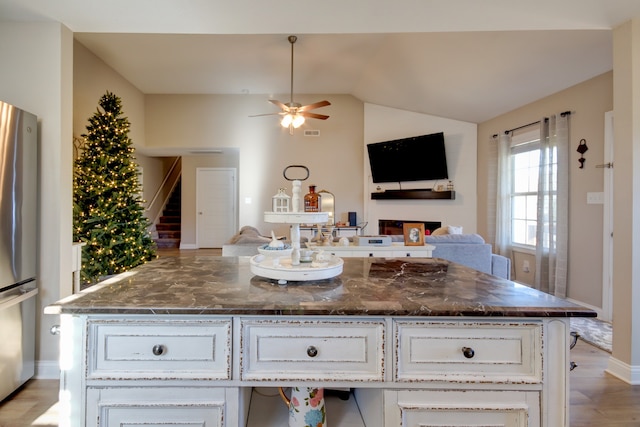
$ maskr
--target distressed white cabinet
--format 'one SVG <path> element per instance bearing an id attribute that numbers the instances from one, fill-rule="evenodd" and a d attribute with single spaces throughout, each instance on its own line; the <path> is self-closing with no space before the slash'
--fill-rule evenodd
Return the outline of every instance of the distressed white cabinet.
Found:
<path id="1" fill-rule="evenodd" d="M 62 314 L 61 347 L 69 350 L 62 359 L 61 404 L 64 409 L 62 425 L 106 427 L 128 425 L 142 425 L 228 427 L 254 427 L 248 420 L 264 418 L 250 416 L 252 388 L 312 384 L 328 388 L 351 388 L 360 411 L 361 425 L 368 427 L 414 427 L 430 425 L 465 426 L 472 425 L 537 426 L 554 427 L 567 425 L 568 318 L 501 318 L 463 317 L 459 318 L 336 316 L 274 316 L 156 315 Z M 342 426 L 337 410 L 327 415 L 331 427 Z M 272 410 L 287 412 L 283 404 L 277 401 Z"/>

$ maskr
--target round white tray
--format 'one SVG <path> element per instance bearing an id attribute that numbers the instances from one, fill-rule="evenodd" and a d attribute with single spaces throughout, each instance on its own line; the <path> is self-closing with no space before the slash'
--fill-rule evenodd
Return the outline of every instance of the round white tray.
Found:
<path id="1" fill-rule="evenodd" d="M 332 278 L 341 274 L 343 270 L 344 261 L 340 258 L 332 255 L 328 262 L 322 263 L 301 263 L 295 266 L 291 264 L 291 259 L 288 257 L 274 258 L 276 257 L 266 257 L 262 255 L 254 255 L 250 260 L 250 269 L 253 274 L 263 277 L 283 281 L 307 281 L 320 280 Z"/>

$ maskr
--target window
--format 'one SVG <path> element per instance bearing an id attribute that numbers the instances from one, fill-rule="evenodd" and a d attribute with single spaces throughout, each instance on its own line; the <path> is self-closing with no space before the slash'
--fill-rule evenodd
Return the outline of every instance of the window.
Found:
<path id="1" fill-rule="evenodd" d="M 535 254 L 536 268 L 533 286 L 537 289 L 562 297 L 566 296 L 567 271 L 569 174 L 569 111 L 544 118 L 539 122 L 503 132 L 494 136 L 497 143 L 496 228 L 495 244 L 497 253 L 511 257 L 514 249 L 521 250 Z"/>
<path id="2" fill-rule="evenodd" d="M 509 157 L 511 213 L 511 241 L 513 245 L 535 248 L 537 242 L 538 198 L 540 171 L 541 150 L 540 143 L 540 125 L 534 125 L 513 134 L 511 140 Z M 557 161 L 554 149 L 548 154 L 553 157 L 551 162 L 552 176 L 556 176 Z M 555 179 L 551 188 L 555 196 Z M 548 244 L 548 235 L 546 235 L 544 244 Z M 548 207 L 543 208 L 548 212 Z"/>

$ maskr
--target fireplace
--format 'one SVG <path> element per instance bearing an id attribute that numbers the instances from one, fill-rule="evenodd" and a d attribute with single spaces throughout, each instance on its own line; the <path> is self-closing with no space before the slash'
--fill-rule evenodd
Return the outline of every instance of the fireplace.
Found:
<path id="1" fill-rule="evenodd" d="M 410 220 L 379 220 L 379 235 L 403 235 L 403 223 L 423 223 L 425 227 L 425 233 L 430 234 L 437 228 L 441 227 L 441 222 L 432 221 Z"/>

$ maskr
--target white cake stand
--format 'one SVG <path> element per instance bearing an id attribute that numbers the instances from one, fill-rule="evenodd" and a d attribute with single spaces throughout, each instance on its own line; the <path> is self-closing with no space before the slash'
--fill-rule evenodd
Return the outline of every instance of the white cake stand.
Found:
<path id="1" fill-rule="evenodd" d="M 343 270 L 343 260 L 333 255 L 324 262 L 316 262 L 309 264 L 294 264 L 290 257 L 273 258 L 255 254 L 250 261 L 250 268 L 253 273 L 259 276 L 277 280 L 281 282 L 292 281 L 308 281 L 328 279 L 341 274 Z M 328 222 L 328 212 L 264 212 L 264 222 L 272 223 L 291 224 L 290 238 L 293 252 L 300 250 L 300 224 L 323 224 Z"/>
<path id="2" fill-rule="evenodd" d="M 276 280 L 280 283 L 285 283 L 289 281 L 309 281 L 329 279 L 341 274 L 343 270 L 343 260 L 335 255 L 331 255 L 328 261 L 318 263 L 314 262 L 296 265 L 292 265 L 291 257 L 266 257 L 263 255 L 255 255 L 250 260 L 251 271 L 256 275 L 267 278 Z"/>

